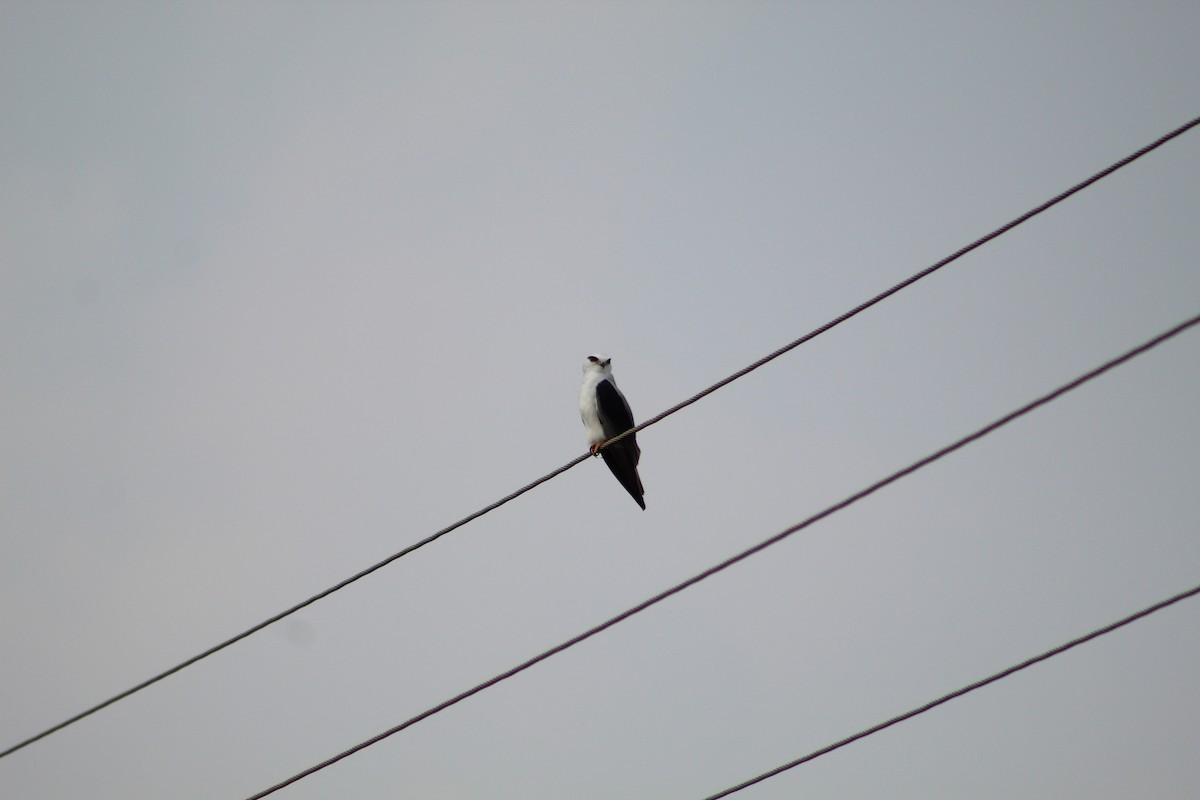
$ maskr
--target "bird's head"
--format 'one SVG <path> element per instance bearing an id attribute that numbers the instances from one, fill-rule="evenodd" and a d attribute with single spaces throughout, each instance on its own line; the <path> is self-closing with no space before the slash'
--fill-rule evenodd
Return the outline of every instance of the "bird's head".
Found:
<path id="1" fill-rule="evenodd" d="M 585 374 L 594 372 L 606 376 L 611 374 L 611 358 L 604 354 L 596 353 L 598 354 L 589 355 L 583 364 L 583 370 Z"/>

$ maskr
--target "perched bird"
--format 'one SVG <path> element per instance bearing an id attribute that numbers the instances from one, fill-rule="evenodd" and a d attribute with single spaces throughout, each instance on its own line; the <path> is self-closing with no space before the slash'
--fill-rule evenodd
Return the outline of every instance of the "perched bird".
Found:
<path id="1" fill-rule="evenodd" d="M 584 378 L 580 396 L 580 411 L 592 455 L 600 454 L 613 474 L 644 511 L 645 505 L 643 498 L 644 492 L 637 470 L 640 454 L 635 435 L 631 434 L 610 446 L 600 449 L 605 442 L 634 427 L 635 423 L 629 404 L 616 385 L 611 370 L 611 358 L 602 354 L 587 356 L 583 366 Z"/>

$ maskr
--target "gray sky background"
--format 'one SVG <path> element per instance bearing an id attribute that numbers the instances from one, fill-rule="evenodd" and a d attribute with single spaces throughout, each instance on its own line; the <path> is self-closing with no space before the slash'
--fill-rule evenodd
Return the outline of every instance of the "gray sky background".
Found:
<path id="1" fill-rule="evenodd" d="M 1182 3 L 8 3 L 0 7 L 0 744 L 7 746 L 170 666 L 403 548 L 584 452 L 576 401 L 583 356 L 603 350 L 641 421 L 834 317 L 1200 113 L 1200 4 Z M 1200 133 L 1192 132 L 974 254 L 640 435 L 646 512 L 593 460 L 281 623 L 0 762 L 2 798 L 243 798 L 367 738 L 777 532 L 1200 310 Z M 1193 331 L 977 444 L 582 645 L 277 794 L 282 798 L 701 798 L 1200 582 L 1200 335 Z M 1192 601 L 756 787 L 738 797 L 1194 798 L 1200 779 L 1200 602 Z"/>

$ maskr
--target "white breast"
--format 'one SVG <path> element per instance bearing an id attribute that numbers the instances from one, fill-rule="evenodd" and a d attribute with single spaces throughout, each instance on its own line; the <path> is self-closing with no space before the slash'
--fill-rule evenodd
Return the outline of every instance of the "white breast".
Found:
<path id="1" fill-rule="evenodd" d="M 596 387 L 599 382 L 604 379 L 603 375 L 588 372 L 585 376 L 580 395 L 580 413 L 586 432 L 588 444 L 592 445 L 605 441 L 606 437 L 601 424 L 597 400 Z"/>

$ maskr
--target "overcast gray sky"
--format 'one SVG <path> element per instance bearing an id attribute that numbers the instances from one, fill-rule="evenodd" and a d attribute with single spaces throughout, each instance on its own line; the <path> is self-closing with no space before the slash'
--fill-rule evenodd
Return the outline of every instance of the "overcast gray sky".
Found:
<path id="1" fill-rule="evenodd" d="M 839 3 L 56 3 L 7 1 L 0 5 L 0 741 L 3 748 L 141 681 L 382 559 L 584 452 L 576 397 L 585 355 L 605 351 L 640 421 L 833 318 L 1200 113 L 1200 6 L 1193 2 Z M 489 515 L 244 641 L 0 762 L 2 798 L 243 798 L 369 737 L 779 531 L 1200 310 L 1200 132 L 1192 132 L 884 303 L 639 435 L 647 509 L 642 513 L 599 461 L 588 461 Z M 701 798 L 1200 582 L 1200 333 L 1192 331 L 980 442 L 590 641 L 277 794 L 301 798 Z M 740 794 L 739 798 L 1193 798 L 1200 781 L 1200 601 L 1189 602 Z"/>

